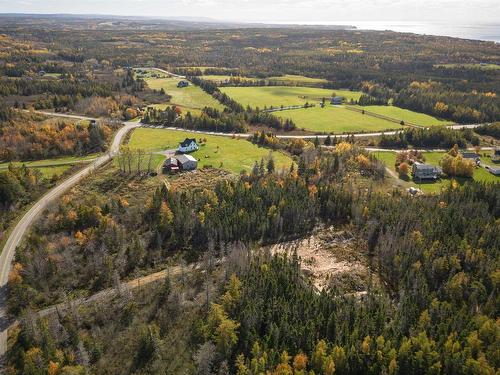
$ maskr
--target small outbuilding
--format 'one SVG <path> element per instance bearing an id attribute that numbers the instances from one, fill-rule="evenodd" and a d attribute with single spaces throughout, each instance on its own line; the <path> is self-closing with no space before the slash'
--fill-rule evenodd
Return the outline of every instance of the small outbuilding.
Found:
<path id="1" fill-rule="evenodd" d="M 173 157 L 171 157 L 166 159 L 162 167 L 163 173 L 175 173 L 179 171 L 180 169 L 179 164 L 177 159 Z"/>
<path id="2" fill-rule="evenodd" d="M 189 82 L 185 80 L 182 80 L 178 82 L 177 87 L 180 88 L 188 87 L 189 86 Z"/>
<path id="3" fill-rule="evenodd" d="M 461 155 L 463 159 L 471 160 L 477 165 L 479 165 L 481 161 L 480 156 L 479 154 L 472 152 L 463 152 Z"/>
<path id="4" fill-rule="evenodd" d="M 492 174 L 496 176 L 500 176 L 500 167 L 494 167 L 486 165 L 485 168 L 487 170 Z"/>
<path id="5" fill-rule="evenodd" d="M 414 180 L 436 180 L 438 177 L 440 173 L 440 169 L 437 167 L 432 165 L 420 163 L 415 162 L 417 163 L 414 163 L 412 169 L 412 173 Z"/>
<path id="6" fill-rule="evenodd" d="M 197 160 L 192 156 L 183 154 L 181 155 L 176 156 L 178 163 L 179 168 L 184 171 L 191 170 L 195 170 L 197 167 Z"/>
<path id="7" fill-rule="evenodd" d="M 336 96 L 336 97 L 331 98 L 331 104 L 334 105 L 340 105 L 344 102 L 343 101 L 344 98 L 340 96 Z"/>
<path id="8" fill-rule="evenodd" d="M 178 150 L 181 153 L 187 153 L 195 151 L 199 149 L 199 145 L 197 143 L 195 138 L 186 138 L 184 141 L 180 142 Z"/>

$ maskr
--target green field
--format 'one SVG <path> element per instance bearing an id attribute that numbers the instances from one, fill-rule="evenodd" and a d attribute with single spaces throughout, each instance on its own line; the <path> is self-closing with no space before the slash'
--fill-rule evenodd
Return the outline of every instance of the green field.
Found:
<path id="1" fill-rule="evenodd" d="M 450 125 L 454 123 L 450 121 L 441 120 L 426 114 L 420 113 L 405 109 L 393 106 L 382 106 L 377 105 L 373 106 L 356 106 L 356 108 L 365 110 L 371 112 L 389 117 L 399 121 L 403 120 L 412 124 L 424 126 L 433 126 Z"/>
<path id="2" fill-rule="evenodd" d="M 206 107 L 213 107 L 222 110 L 223 106 L 211 96 L 198 87 L 190 84 L 188 87 L 178 88 L 177 85 L 181 79 L 177 78 L 149 78 L 145 80 L 151 89 L 159 90 L 163 88 L 167 94 L 173 96 L 169 104 L 170 105 L 178 105 L 186 111 L 200 110 Z"/>
<path id="3" fill-rule="evenodd" d="M 288 85 L 299 86 L 319 86 L 324 83 L 328 82 L 327 80 L 318 78 L 314 78 L 297 75 L 283 75 L 285 76 L 280 76 L 264 78 L 263 80 L 276 84 Z M 234 78 L 239 78 L 243 80 L 257 81 L 261 79 L 257 78 L 240 76 L 222 75 L 203 75 L 201 78 L 219 83 L 228 80 L 233 77 Z"/>
<path id="4" fill-rule="evenodd" d="M 389 129 L 398 129 L 402 128 L 399 124 L 386 120 L 373 117 L 349 110 L 343 107 L 327 105 L 324 109 L 318 106 L 311 108 L 305 108 L 273 112 L 273 115 L 284 118 L 288 118 L 294 121 L 298 128 L 303 128 L 314 132 L 335 133 L 368 132 L 372 132 L 381 131 Z"/>
<path id="5" fill-rule="evenodd" d="M 415 182 L 410 178 L 408 182 L 408 186 L 416 186 L 426 193 L 436 193 L 440 192 L 442 188 L 449 187 L 451 180 L 446 178 L 441 179 L 435 182 L 427 182 L 421 183 Z M 473 179 L 477 181 L 486 182 L 500 182 L 500 177 L 496 176 L 492 174 L 482 167 L 479 167 L 474 170 Z M 377 158 L 385 162 L 385 163 L 391 170 L 395 172 L 395 167 L 396 153 L 387 151 L 378 152 L 377 150 L 374 154 Z M 425 161 L 426 163 L 438 166 L 441 159 L 445 153 L 443 152 L 424 152 Z M 491 152 L 481 152 L 481 156 L 486 153 L 489 156 L 482 156 L 481 161 L 487 164 L 492 164 L 490 156 Z M 456 181 L 461 184 L 462 184 L 471 179 L 457 178 Z"/>
<path id="6" fill-rule="evenodd" d="M 202 145 L 198 151 L 191 153 L 195 158 L 199 159 L 199 168 L 206 166 L 221 167 L 238 174 L 242 170 L 250 171 L 255 161 L 260 161 L 262 158 L 267 159 L 270 153 L 269 149 L 259 147 L 251 143 L 245 139 L 234 139 L 229 137 L 198 134 L 190 132 L 160 129 L 139 128 L 133 131 L 129 143 L 130 148 L 141 148 L 147 150 L 157 150 L 176 149 L 180 141 L 188 137 L 198 139 L 202 138 L 207 140 L 206 144 Z M 276 169 L 284 168 L 288 169 L 293 160 L 287 155 L 281 152 L 273 151 L 272 155 L 275 161 Z"/>
<path id="7" fill-rule="evenodd" d="M 233 99 L 245 106 L 257 107 L 261 108 L 274 106 L 272 107 L 299 105 L 304 105 L 307 101 L 311 104 L 318 103 L 324 97 L 328 99 L 334 93 L 338 96 L 342 96 L 349 100 L 351 99 L 358 100 L 362 92 L 354 92 L 346 90 L 337 90 L 307 87 L 281 86 L 260 86 L 258 87 L 221 87 L 220 90 L 225 93 Z"/>

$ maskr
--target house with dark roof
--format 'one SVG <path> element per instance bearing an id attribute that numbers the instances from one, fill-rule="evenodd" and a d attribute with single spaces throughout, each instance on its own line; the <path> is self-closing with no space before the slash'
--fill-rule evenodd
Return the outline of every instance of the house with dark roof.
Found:
<path id="1" fill-rule="evenodd" d="M 194 157 L 190 155 L 183 154 L 181 155 L 177 155 L 175 158 L 177 159 L 179 168 L 183 171 L 190 170 L 195 170 L 197 167 L 197 161 Z"/>
<path id="2" fill-rule="evenodd" d="M 180 142 L 178 150 L 181 153 L 187 153 L 195 151 L 199 149 L 199 145 L 197 143 L 195 138 L 186 138 L 184 141 Z"/>
<path id="3" fill-rule="evenodd" d="M 461 154 L 462 158 L 465 159 L 471 160 L 477 165 L 479 165 L 481 161 L 480 156 L 480 155 L 474 152 L 464 152 L 462 153 Z"/>
<path id="4" fill-rule="evenodd" d="M 177 87 L 180 88 L 188 87 L 189 86 L 189 82 L 185 80 L 182 80 L 178 82 Z"/>
<path id="5" fill-rule="evenodd" d="M 420 163 L 415 162 L 413 165 L 412 170 L 413 179 L 416 180 L 422 181 L 423 180 L 436 180 L 438 177 L 440 173 L 440 169 L 437 167 L 432 165 Z"/>

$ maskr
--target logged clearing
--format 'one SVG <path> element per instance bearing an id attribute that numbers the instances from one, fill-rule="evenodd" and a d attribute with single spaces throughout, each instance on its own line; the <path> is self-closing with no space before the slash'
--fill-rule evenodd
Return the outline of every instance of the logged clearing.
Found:
<path id="1" fill-rule="evenodd" d="M 371 272 L 368 266 L 364 255 L 359 249 L 360 245 L 351 232 L 344 230 L 337 230 L 332 227 L 320 230 L 307 238 L 284 242 L 264 248 L 272 253 L 286 254 L 292 256 L 296 252 L 301 261 L 301 266 L 305 274 L 309 277 L 316 288 L 322 290 L 331 286 L 335 286 L 344 293 L 353 293 L 360 294 L 366 292 L 367 283 Z"/>
<path id="2" fill-rule="evenodd" d="M 220 90 L 244 106 L 248 105 L 255 108 L 274 107 L 298 105 L 303 105 L 307 102 L 311 104 L 320 102 L 322 98 L 330 98 L 333 94 L 337 96 L 342 96 L 348 100 L 357 100 L 361 97 L 361 92 L 307 87 L 283 86 L 259 86 L 257 87 L 221 87 Z"/>

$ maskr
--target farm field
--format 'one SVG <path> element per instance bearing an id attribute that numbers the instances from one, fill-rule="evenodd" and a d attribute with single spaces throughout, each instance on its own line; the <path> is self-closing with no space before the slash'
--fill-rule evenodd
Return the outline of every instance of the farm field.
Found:
<path id="1" fill-rule="evenodd" d="M 427 126 L 439 126 L 450 125 L 454 123 L 451 121 L 441 120 L 432 116 L 393 106 L 373 105 L 375 106 L 356 106 L 356 108 L 361 109 L 378 114 L 392 118 L 399 121 L 403 120 L 403 121 L 411 123 L 416 125 Z"/>
<path id="2" fill-rule="evenodd" d="M 178 143 L 186 138 L 207 139 L 206 144 L 202 145 L 198 151 L 191 153 L 195 158 L 199 159 L 198 168 L 202 168 L 205 166 L 212 166 L 216 168 L 222 168 L 238 174 L 242 170 L 251 171 L 255 161 L 259 162 L 263 157 L 266 161 L 271 151 L 277 169 L 284 168 L 288 169 L 293 161 L 288 155 L 256 146 L 245 139 L 234 139 L 229 137 L 209 135 L 201 135 L 193 132 L 159 129 L 140 128 L 133 131 L 129 143 L 130 148 L 141 148 L 147 150 L 160 150 L 175 149 L 178 147 Z"/>
<path id="3" fill-rule="evenodd" d="M 449 186 L 451 179 L 441 179 L 435 182 L 430 182 L 418 183 L 413 181 L 410 176 L 410 181 L 400 180 L 407 182 L 409 186 L 416 186 L 426 193 L 438 193 L 443 188 Z M 500 182 L 500 177 L 495 176 L 482 167 L 478 167 L 474 170 L 473 179 L 482 182 Z M 378 151 L 373 153 L 377 158 L 385 162 L 388 168 L 395 172 L 395 167 L 396 153 L 388 151 Z M 426 163 L 438 166 L 441 159 L 445 153 L 443 152 L 424 152 L 425 161 Z M 481 155 L 487 154 L 487 156 L 482 156 L 481 159 L 484 164 L 491 164 L 491 151 L 486 152 L 481 152 Z M 465 178 L 456 178 L 455 180 L 460 184 L 462 184 L 470 180 Z"/>
<path id="4" fill-rule="evenodd" d="M 343 107 L 327 105 L 324 109 L 318 106 L 305 109 L 305 108 L 272 112 L 275 116 L 292 119 L 299 128 L 315 132 L 330 133 L 336 133 L 367 132 L 373 132 L 391 129 L 401 129 L 402 125 L 386 120 L 373 117 L 349 110 Z"/>
<path id="5" fill-rule="evenodd" d="M 181 79 L 177 78 L 149 78 L 145 80 L 151 89 L 159 90 L 163 88 L 167 94 L 173 97 L 168 105 L 178 105 L 186 111 L 200 110 L 206 107 L 213 107 L 222 110 L 223 106 L 216 100 L 206 93 L 199 87 L 192 85 L 182 88 L 178 88 L 177 85 Z"/>
<path id="6" fill-rule="evenodd" d="M 362 92 L 357 92 L 345 90 L 336 90 L 319 88 L 286 86 L 260 86 L 258 87 L 221 87 L 220 90 L 244 106 L 248 105 L 255 108 L 257 107 L 261 108 L 274 106 L 272 107 L 299 105 L 304 105 L 307 101 L 311 104 L 318 103 L 323 97 L 330 98 L 334 92 L 337 96 L 343 96 L 348 100 L 353 99 L 358 100 Z"/>
<path id="7" fill-rule="evenodd" d="M 297 75 L 286 75 L 282 76 L 270 77 L 263 79 L 263 80 L 277 84 L 287 85 L 302 86 L 319 86 L 324 83 L 328 82 L 327 80 L 318 78 L 314 78 Z M 206 80 L 217 82 L 223 82 L 232 78 L 239 78 L 242 80 L 246 80 L 257 81 L 262 79 L 257 78 L 241 76 L 221 75 L 205 75 L 201 77 Z"/>

